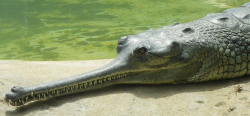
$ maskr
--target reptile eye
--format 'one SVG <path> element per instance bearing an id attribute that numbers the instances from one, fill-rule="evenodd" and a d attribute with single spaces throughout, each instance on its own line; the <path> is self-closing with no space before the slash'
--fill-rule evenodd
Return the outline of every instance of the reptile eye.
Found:
<path id="1" fill-rule="evenodd" d="M 147 48 L 143 47 L 141 47 L 136 49 L 135 48 L 134 53 L 139 56 L 144 56 L 146 54 L 147 50 Z"/>

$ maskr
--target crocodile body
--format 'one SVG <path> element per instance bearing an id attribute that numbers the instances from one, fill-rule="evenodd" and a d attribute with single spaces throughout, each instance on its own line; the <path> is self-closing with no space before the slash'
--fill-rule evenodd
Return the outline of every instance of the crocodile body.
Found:
<path id="1" fill-rule="evenodd" d="M 240 7 L 226 10 L 221 13 L 212 13 L 198 20 L 182 24 L 176 23 L 172 25 L 166 26 L 158 30 L 149 30 L 143 33 L 136 35 L 130 35 L 121 37 L 118 42 L 117 49 L 118 56 L 111 62 L 105 66 L 90 72 L 76 76 L 52 82 L 45 83 L 28 87 L 22 87 L 16 86 L 12 88 L 10 92 L 6 94 L 5 101 L 14 106 L 19 106 L 32 101 L 39 100 L 85 91 L 101 88 L 116 84 L 167 84 L 190 83 L 222 79 L 234 78 L 250 74 L 250 2 Z"/>

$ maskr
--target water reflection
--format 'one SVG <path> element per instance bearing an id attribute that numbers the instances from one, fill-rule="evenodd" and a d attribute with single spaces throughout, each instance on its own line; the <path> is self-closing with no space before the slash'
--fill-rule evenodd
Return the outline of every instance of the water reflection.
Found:
<path id="1" fill-rule="evenodd" d="M 117 0 L 63 0 L 55 0 L 51 1 L 45 0 L 0 0 L 0 59 L 11 59 L 34 60 L 76 60 L 97 59 L 114 58 L 116 55 L 116 51 L 115 47 L 119 38 L 124 35 L 140 33 L 150 28 L 156 29 L 175 22 L 180 22 L 182 23 L 201 18 L 210 12 L 220 12 L 230 7 L 237 7 L 249 0 L 240 0 L 242 1 L 232 0 L 228 1 L 222 0 L 192 0 L 188 1 L 182 0 L 174 1 L 176 0 L 125 0 L 117 2 Z"/>

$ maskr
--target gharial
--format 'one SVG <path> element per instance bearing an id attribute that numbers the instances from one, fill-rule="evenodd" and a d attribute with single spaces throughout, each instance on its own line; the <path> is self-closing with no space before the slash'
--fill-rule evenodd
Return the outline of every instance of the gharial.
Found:
<path id="1" fill-rule="evenodd" d="M 45 83 L 28 87 L 24 87 L 16 86 L 12 88 L 10 92 L 5 95 L 5 101 L 14 106 L 19 106 L 32 101 L 44 99 L 85 91 L 101 88 L 116 84 L 169 84 L 190 83 L 239 77 L 245 75 L 250 75 L 250 2 L 236 8 L 226 10 L 221 13 L 212 13 L 198 20 L 182 24 L 176 23 L 172 25 L 166 26 L 158 30 L 149 30 L 143 33 L 136 35 L 130 35 L 121 37 L 118 42 L 117 49 L 118 56 L 111 62 L 105 66 L 90 72 L 76 76 L 52 82 Z"/>

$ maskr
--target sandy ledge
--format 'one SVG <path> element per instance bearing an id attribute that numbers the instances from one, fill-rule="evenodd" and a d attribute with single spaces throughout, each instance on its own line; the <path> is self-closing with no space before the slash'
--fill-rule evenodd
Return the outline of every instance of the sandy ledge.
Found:
<path id="1" fill-rule="evenodd" d="M 133 115 L 142 116 L 161 116 L 165 115 L 174 116 L 181 116 L 185 115 L 194 116 L 215 116 L 219 115 L 232 116 L 250 116 L 250 80 L 249 76 L 233 79 L 192 84 L 174 85 L 118 85 L 94 91 L 78 93 L 78 94 L 64 96 L 38 102 L 31 103 L 22 107 L 15 107 L 9 106 L 3 102 L 4 96 L 10 89 L 13 86 L 29 86 L 45 82 L 56 80 L 83 73 L 95 69 L 104 65 L 112 60 L 95 60 L 93 61 L 0 61 L 0 116 L 8 115 L 7 116 L 19 115 L 32 116 L 36 115 L 73 116 L 77 115 L 86 116 L 103 116 L 118 115 L 129 116 Z M 241 93 L 235 93 L 235 89 L 239 84 L 244 87 Z"/>

